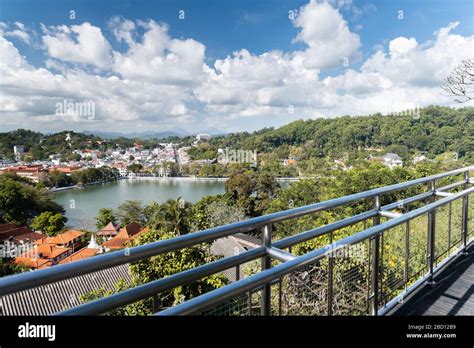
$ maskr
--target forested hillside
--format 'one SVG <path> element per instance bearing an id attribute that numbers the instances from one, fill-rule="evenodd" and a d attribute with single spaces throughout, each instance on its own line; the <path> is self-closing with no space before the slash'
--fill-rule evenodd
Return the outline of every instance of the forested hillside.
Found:
<path id="1" fill-rule="evenodd" d="M 209 143 L 215 147 L 236 147 L 246 149 L 253 149 L 259 152 L 271 152 L 278 148 L 283 156 L 290 151 L 290 146 L 301 147 L 303 157 L 310 157 L 338 156 L 344 152 L 363 148 L 403 146 L 407 150 L 425 151 L 432 156 L 448 151 L 453 151 L 458 153 L 459 158 L 468 157 L 472 160 L 474 149 L 474 108 L 453 109 L 445 107 L 428 107 L 421 109 L 420 115 L 396 115 L 384 116 L 380 114 L 354 117 L 347 116 L 331 119 L 300 120 L 276 129 L 271 128 L 252 133 L 238 133 L 216 138 Z"/>

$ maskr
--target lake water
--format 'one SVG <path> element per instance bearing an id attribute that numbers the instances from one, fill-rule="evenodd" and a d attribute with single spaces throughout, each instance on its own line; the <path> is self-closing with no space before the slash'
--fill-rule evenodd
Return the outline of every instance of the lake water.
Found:
<path id="1" fill-rule="evenodd" d="M 95 230 L 95 218 L 100 208 L 108 208 L 115 209 L 122 203 L 127 200 L 140 200 L 144 205 L 154 201 L 162 203 L 169 199 L 176 199 L 180 197 L 186 201 L 193 203 L 208 195 L 215 195 L 224 193 L 225 187 L 225 181 L 209 180 L 169 179 L 153 179 L 122 180 L 115 182 L 89 186 L 83 189 L 68 190 L 52 193 L 53 198 L 64 207 L 68 221 L 67 225 L 73 228 L 82 229 Z M 288 181 L 279 181 L 281 187 L 286 187 L 291 183 Z"/>
<path id="2" fill-rule="evenodd" d="M 121 180 L 117 182 L 89 186 L 80 190 L 69 190 L 52 193 L 53 198 L 65 208 L 68 221 L 68 226 L 80 229 L 95 229 L 95 218 L 100 208 L 110 208 L 115 209 L 123 202 L 127 200 L 141 200 L 145 205 L 153 201 L 162 203 L 169 199 L 175 199 L 180 197 L 186 201 L 195 202 L 208 195 L 215 195 L 224 193 L 225 181 L 212 181 L 169 179 L 148 180 L 137 179 L 139 180 Z"/>

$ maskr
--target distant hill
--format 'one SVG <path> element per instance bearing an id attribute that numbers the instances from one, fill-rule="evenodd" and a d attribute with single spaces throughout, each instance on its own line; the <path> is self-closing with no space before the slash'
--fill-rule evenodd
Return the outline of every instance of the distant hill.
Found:
<path id="1" fill-rule="evenodd" d="M 174 136 L 180 137 L 190 135 L 184 131 L 180 132 L 169 131 L 159 132 L 150 131 L 129 133 L 112 132 L 96 131 L 92 131 L 86 130 L 81 133 L 88 135 L 93 135 L 98 136 L 104 139 L 114 139 L 122 137 L 132 139 L 161 139 Z"/>
<path id="2" fill-rule="evenodd" d="M 339 158 L 349 152 L 357 153 L 361 150 L 374 148 L 396 153 L 405 159 L 416 152 L 423 152 L 433 157 L 446 152 L 455 152 L 459 158 L 469 163 L 474 163 L 474 107 L 454 108 L 431 106 L 421 109 L 418 115 L 394 115 L 344 116 L 336 118 L 323 118 L 295 121 L 278 128 L 265 128 L 251 133 L 247 132 L 225 134 L 217 129 L 207 129 L 192 134 L 182 129 L 177 128 L 163 132 L 151 131 L 128 133 L 93 131 L 76 132 L 68 131 L 48 135 L 26 130 L 17 130 L 0 134 L 0 152 L 6 159 L 13 158 L 13 145 L 23 145 L 31 154 L 33 159 L 44 159 L 53 154 L 60 154 L 62 159 L 75 158 L 71 150 L 89 148 L 103 151 L 109 147 L 128 148 L 138 141 L 147 149 L 156 147 L 161 140 L 179 143 L 186 147 L 194 142 L 194 135 L 198 133 L 207 133 L 214 135 L 212 139 L 199 145 L 194 151 L 202 156 L 214 158 L 218 148 L 230 148 L 256 151 L 260 154 L 269 154 L 276 158 L 283 159 L 292 156 L 304 161 L 313 158 Z M 66 146 L 65 141 L 68 132 L 72 138 Z"/>
<path id="3" fill-rule="evenodd" d="M 98 136 L 104 139 L 114 139 L 122 137 L 130 139 L 162 139 L 170 137 L 184 137 L 198 134 L 199 133 L 206 133 L 214 136 L 221 135 L 225 135 L 225 132 L 216 128 L 211 128 L 201 131 L 194 133 L 179 128 L 175 128 L 172 130 L 162 132 L 154 131 L 134 132 L 130 133 L 112 132 L 98 131 L 94 131 L 86 130 L 81 133 L 88 135 L 93 135 Z"/>

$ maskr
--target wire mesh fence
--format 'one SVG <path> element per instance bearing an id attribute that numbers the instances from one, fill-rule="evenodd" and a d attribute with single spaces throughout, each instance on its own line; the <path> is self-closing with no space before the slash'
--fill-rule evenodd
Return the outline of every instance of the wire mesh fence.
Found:
<path id="1" fill-rule="evenodd" d="M 451 235 L 450 233 L 451 242 L 450 242 L 452 250 L 457 248 L 461 245 L 462 239 L 462 213 L 463 199 L 458 199 L 452 202 L 451 217 Z"/>
<path id="2" fill-rule="evenodd" d="M 424 274 L 427 269 L 427 253 L 428 217 L 428 213 L 415 218 L 408 222 L 409 228 L 408 260 L 407 279 L 409 285 L 415 281 L 418 276 Z"/>
<path id="3" fill-rule="evenodd" d="M 408 224 L 402 224 L 385 232 L 381 237 L 380 260 L 380 289 L 379 304 L 384 304 L 403 290 L 406 284 L 407 278 L 407 273 L 408 259 L 407 261 L 409 242 L 409 228 Z"/>
<path id="4" fill-rule="evenodd" d="M 273 280 L 270 285 L 270 315 L 291 315 L 314 316 L 337 315 L 366 315 L 370 313 L 370 302 L 373 294 L 372 283 L 373 251 L 372 239 L 367 239 L 351 246 L 346 246 L 328 253 L 321 259 L 290 273 Z M 378 308 L 381 308 L 425 274 L 429 268 L 429 214 L 426 213 L 380 234 L 378 274 Z M 462 242 L 463 197 L 434 209 L 434 266 L 445 260 Z M 203 315 L 234 316 L 261 315 L 263 287 L 261 286 L 237 296 L 199 314 Z M 340 239 L 367 229 L 373 225 L 372 219 L 368 219 L 301 243 L 286 249 L 297 256 L 328 245 L 333 242 L 337 244 Z M 237 281 L 262 271 L 261 258 L 235 267 L 226 271 Z M 468 199 L 468 239 L 473 236 L 474 226 L 474 198 Z M 418 207 L 405 204 L 396 210 L 402 213 L 406 213 Z M 382 224 L 392 219 L 380 216 L 380 223 Z M 433 202 L 432 198 L 420 203 L 424 204 Z M 281 261 L 272 260 L 272 267 Z"/>
<path id="5" fill-rule="evenodd" d="M 434 241 L 435 246 L 434 253 L 434 259 L 435 265 L 442 261 L 445 256 L 450 253 L 451 245 L 452 216 L 453 209 L 452 208 L 452 202 L 435 210 L 435 237 Z"/>
<path id="6" fill-rule="evenodd" d="M 282 315 L 327 315 L 328 311 L 328 257 L 306 266 L 281 278 L 281 283 L 274 301 L 272 301 L 272 307 L 277 308 Z"/>
<path id="7" fill-rule="evenodd" d="M 332 296 L 331 311 L 333 315 L 363 315 L 368 314 L 369 310 L 370 282 L 371 277 L 370 274 L 370 240 L 365 240 L 347 248 L 341 249 L 342 253 L 338 252 L 333 258 L 332 277 Z"/>
<path id="8" fill-rule="evenodd" d="M 205 316 L 253 316 L 260 315 L 261 311 L 261 293 L 262 289 L 260 287 L 244 293 L 230 299 L 209 309 L 197 314 Z"/>

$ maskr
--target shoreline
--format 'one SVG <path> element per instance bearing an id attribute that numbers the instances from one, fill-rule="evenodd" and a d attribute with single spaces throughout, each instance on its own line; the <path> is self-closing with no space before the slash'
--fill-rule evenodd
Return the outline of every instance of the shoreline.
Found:
<path id="1" fill-rule="evenodd" d="M 228 180 L 228 177 L 213 178 L 203 177 L 120 177 L 115 180 L 111 181 L 104 182 L 100 182 L 88 184 L 82 187 L 75 185 L 65 187 L 53 188 L 49 189 L 49 192 L 53 193 L 76 189 L 81 189 L 102 184 L 117 182 L 122 180 L 137 181 L 172 181 L 195 182 L 224 182 Z M 305 179 L 310 179 L 305 177 L 286 177 L 282 178 L 276 178 L 276 181 L 285 182 L 296 182 Z"/>
<path id="2" fill-rule="evenodd" d="M 122 179 L 135 180 L 170 181 L 218 181 L 222 182 L 228 180 L 228 177 L 218 177 L 214 178 L 204 177 L 129 177 Z M 306 177 L 286 177 L 278 178 L 277 176 L 276 181 L 299 181 L 305 179 L 311 179 Z"/>

